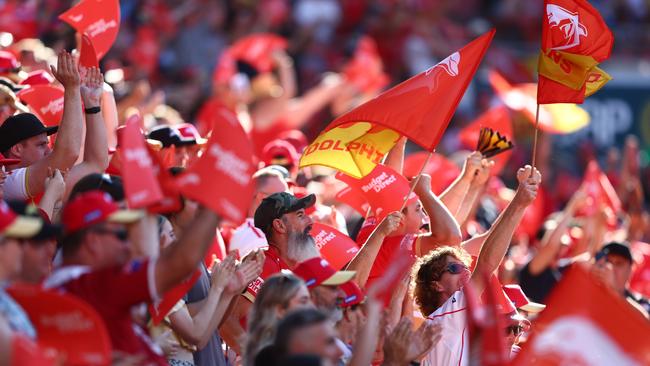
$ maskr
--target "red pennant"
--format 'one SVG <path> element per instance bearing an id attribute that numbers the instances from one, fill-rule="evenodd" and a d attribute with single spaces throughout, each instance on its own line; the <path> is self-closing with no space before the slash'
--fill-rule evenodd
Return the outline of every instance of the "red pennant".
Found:
<path id="1" fill-rule="evenodd" d="M 494 35 L 493 29 L 462 48 L 431 68 L 392 88 L 373 99 L 334 120 L 326 129 L 327 131 L 344 124 L 362 121 L 380 125 L 396 131 L 405 136 L 425 149 L 431 151 L 436 147 L 466 89 L 473 77 Z"/>
<path id="2" fill-rule="evenodd" d="M 66 22 L 81 34 L 87 34 L 92 41 L 96 54 L 96 58 L 99 60 L 108 52 L 115 40 L 119 31 L 120 23 L 120 8 L 118 0 L 82 0 L 78 4 L 59 15 L 59 19 Z"/>
<path id="3" fill-rule="evenodd" d="M 35 85 L 22 90 L 17 93 L 18 98 L 28 105 L 31 111 L 47 126 L 54 126 L 59 125 L 62 119 L 64 103 L 64 92 L 62 88 L 52 85 Z"/>
<path id="4" fill-rule="evenodd" d="M 650 363 L 650 323 L 620 295 L 605 287 L 580 264 L 574 264 L 565 273 L 562 280 L 554 289 L 546 300 L 547 307 L 533 324 L 533 333 L 522 349 L 511 365 L 563 365 L 568 363 L 576 365 L 646 365 Z"/>
<path id="5" fill-rule="evenodd" d="M 457 165 L 450 161 L 440 154 L 434 153 L 425 167 L 423 172 L 435 178 L 431 180 L 432 191 L 436 194 L 440 194 L 457 178 L 461 171 Z M 403 171 L 405 177 L 414 177 L 418 175 L 429 153 L 427 152 L 417 152 L 406 157 L 404 163 Z"/>
<path id="6" fill-rule="evenodd" d="M 152 170 L 162 191 L 163 198 L 147 208 L 150 213 L 171 213 L 180 210 L 182 207 L 181 195 L 171 174 L 163 164 L 161 159 L 157 152 L 152 149 L 148 144 L 146 146 L 153 165 Z"/>
<path id="7" fill-rule="evenodd" d="M 409 182 L 403 176 L 387 166 L 379 164 L 375 168 L 371 173 L 360 179 L 356 179 L 341 173 L 336 173 L 336 178 L 346 183 L 354 189 L 359 191 L 365 198 L 372 208 L 379 222 L 390 213 L 401 209 L 403 203 L 410 190 Z"/>
<path id="8" fill-rule="evenodd" d="M 236 73 L 236 61 L 241 60 L 251 65 L 261 73 L 268 72 L 273 69 L 274 63 L 272 56 L 275 51 L 280 50 L 285 50 L 288 44 L 285 38 L 269 33 L 258 33 L 240 39 L 222 53 L 219 60 L 213 76 L 213 81 L 222 83 L 228 82 L 232 76 Z"/>
<path id="9" fill-rule="evenodd" d="M 351 261 L 359 250 L 358 245 L 349 237 L 330 226 L 319 223 L 314 223 L 310 234 L 314 239 L 316 245 L 320 252 L 322 257 L 328 261 L 336 270 L 341 270 L 347 263 Z"/>
<path id="10" fill-rule="evenodd" d="M 19 303 L 29 316 L 38 334 L 38 343 L 44 348 L 51 348 L 56 350 L 65 357 L 65 365 L 111 365 L 112 354 L 110 339 L 104 323 L 95 310 L 85 302 L 74 296 L 46 290 L 36 286 L 24 285 L 11 287 L 7 289 L 14 300 Z"/>
<path id="11" fill-rule="evenodd" d="M 118 151 L 122 162 L 122 174 L 124 181 L 124 188 L 128 204 L 130 208 L 143 208 L 158 203 L 162 200 L 163 196 L 155 174 L 153 168 L 153 162 L 151 158 L 145 142 L 144 137 L 140 129 L 141 117 L 135 113 L 127 121 L 120 136 Z"/>
<path id="12" fill-rule="evenodd" d="M 94 46 L 90 37 L 85 33 L 81 37 L 81 41 L 79 61 L 79 65 L 84 68 L 99 67 L 98 59 L 95 50 Z"/>
<path id="13" fill-rule="evenodd" d="M 159 324 L 179 300 L 189 291 L 199 278 L 201 274 L 201 269 L 197 269 L 191 276 L 167 292 L 165 294 L 159 304 L 154 307 L 151 303 L 149 306 L 149 311 L 151 315 L 153 324 L 155 325 Z"/>
<path id="14" fill-rule="evenodd" d="M 350 187 L 346 187 L 340 191 L 336 194 L 336 199 L 340 202 L 345 204 L 349 206 L 359 213 L 361 216 L 365 217 L 367 214 L 370 206 L 366 200 L 360 192 Z"/>
<path id="15" fill-rule="evenodd" d="M 235 224 L 241 223 L 246 217 L 247 212 L 253 193 L 253 187 L 251 178 L 254 171 L 253 156 L 253 148 L 247 136 L 235 115 L 227 115 L 222 114 L 214 115 L 213 130 L 219 132 L 212 134 L 207 144 L 206 149 L 200 159 L 193 164 L 188 170 L 177 179 L 177 183 L 183 195 L 204 204 Z"/>

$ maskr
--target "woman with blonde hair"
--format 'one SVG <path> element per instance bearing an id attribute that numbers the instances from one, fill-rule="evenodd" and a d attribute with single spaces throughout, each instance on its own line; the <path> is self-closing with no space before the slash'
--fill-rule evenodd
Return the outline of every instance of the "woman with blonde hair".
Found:
<path id="1" fill-rule="evenodd" d="M 270 277 L 266 280 L 257 295 L 249 316 L 247 337 L 244 344 L 244 366 L 253 366 L 255 358 L 262 349 L 273 343 L 278 322 L 287 312 L 304 307 L 313 307 L 308 289 L 303 280 L 289 272 L 281 272 Z"/>

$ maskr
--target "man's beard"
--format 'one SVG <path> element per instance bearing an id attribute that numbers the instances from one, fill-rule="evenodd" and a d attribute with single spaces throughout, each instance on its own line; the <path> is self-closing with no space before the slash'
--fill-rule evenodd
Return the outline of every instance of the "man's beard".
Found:
<path id="1" fill-rule="evenodd" d="M 318 250 L 316 247 L 314 239 L 309 233 L 311 227 L 307 227 L 304 232 L 296 231 L 292 231 L 288 233 L 287 252 L 287 257 L 291 260 L 299 263 L 312 258 L 321 256 Z"/>

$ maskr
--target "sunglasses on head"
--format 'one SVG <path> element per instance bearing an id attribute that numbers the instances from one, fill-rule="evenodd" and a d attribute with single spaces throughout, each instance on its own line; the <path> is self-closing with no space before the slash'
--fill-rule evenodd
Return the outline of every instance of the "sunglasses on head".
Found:
<path id="1" fill-rule="evenodd" d="M 469 271 L 468 267 L 463 264 L 454 262 L 448 264 L 443 272 L 448 272 L 451 274 L 459 274 L 465 271 Z"/>
<path id="2" fill-rule="evenodd" d="M 519 336 L 525 329 L 526 328 L 522 325 L 516 324 L 518 325 L 512 325 L 505 328 L 505 329 L 506 336 L 510 336 L 508 335 L 513 334 L 515 336 Z"/>

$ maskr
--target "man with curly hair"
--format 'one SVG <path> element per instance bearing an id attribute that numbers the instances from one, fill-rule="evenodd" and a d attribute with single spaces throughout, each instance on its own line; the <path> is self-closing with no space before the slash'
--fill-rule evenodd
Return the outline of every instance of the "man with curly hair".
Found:
<path id="1" fill-rule="evenodd" d="M 516 172 L 519 183 L 515 196 L 490 229 L 479 254 L 474 271 L 470 272 L 471 256 L 461 247 L 447 246 L 439 247 L 420 259 L 414 270 L 414 297 L 423 315 L 430 322 L 442 324 L 444 330 L 442 338 L 424 360 L 423 365 L 468 365 L 468 340 L 466 314 L 466 299 L 463 288 L 469 281 L 479 294 L 485 287 L 483 273 L 495 273 L 505 255 L 514 231 L 521 220 L 528 205 L 535 199 L 542 176 L 537 169 L 527 166 Z"/>

